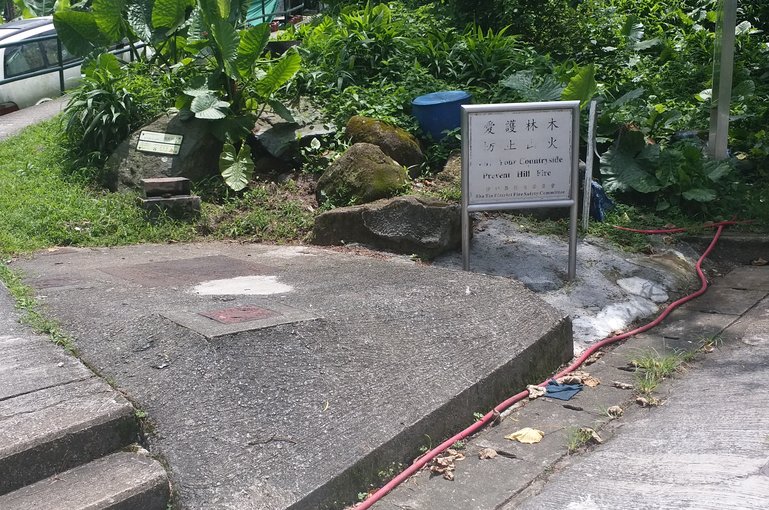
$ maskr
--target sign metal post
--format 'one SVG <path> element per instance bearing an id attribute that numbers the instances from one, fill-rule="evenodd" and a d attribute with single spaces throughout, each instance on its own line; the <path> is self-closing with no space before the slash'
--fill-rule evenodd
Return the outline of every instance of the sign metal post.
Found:
<path id="1" fill-rule="evenodd" d="M 463 268 L 469 271 L 470 213 L 479 211 L 521 209 L 545 207 L 570 207 L 568 279 L 573 280 L 576 274 L 579 120 L 579 101 L 556 102 L 462 105 L 462 234 Z"/>

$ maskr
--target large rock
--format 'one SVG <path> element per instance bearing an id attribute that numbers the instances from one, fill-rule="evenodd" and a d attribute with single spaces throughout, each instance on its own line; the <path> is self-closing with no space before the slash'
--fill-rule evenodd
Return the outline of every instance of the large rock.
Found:
<path id="1" fill-rule="evenodd" d="M 105 185 L 112 191 L 141 188 L 141 179 L 157 177 L 185 177 L 195 181 L 218 174 L 218 162 L 222 147 L 222 143 L 209 133 L 207 122 L 197 119 L 183 121 L 177 116 L 165 115 L 136 131 L 114 151 L 106 163 Z M 137 150 L 137 145 L 141 131 L 181 135 L 183 138 L 178 155 L 169 155 Z"/>
<path id="2" fill-rule="evenodd" d="M 316 217 L 310 240 L 313 244 L 326 245 L 337 245 L 345 243 L 361 243 L 377 248 L 400 253 L 415 254 L 422 258 L 431 259 L 444 252 L 461 248 L 461 209 L 459 205 L 451 205 L 433 199 L 411 196 L 403 196 L 358 206 L 338 208 L 322 213 Z"/>
<path id="3" fill-rule="evenodd" d="M 322 204 L 328 200 L 337 205 L 353 205 L 365 203 L 395 195 L 407 185 L 408 177 L 405 168 L 383 153 L 381 149 L 375 145 L 364 143 L 355 143 L 343 155 L 331 164 L 318 180 L 316 192 L 318 202 Z"/>
<path id="4" fill-rule="evenodd" d="M 353 143 L 370 143 L 379 146 L 384 153 L 402 165 L 408 167 L 413 176 L 419 173 L 419 168 L 426 160 L 424 155 L 416 138 L 408 132 L 398 127 L 370 118 L 362 116 L 354 116 L 347 122 L 346 133 L 351 139 Z"/>
<path id="5" fill-rule="evenodd" d="M 323 138 L 333 136 L 337 130 L 333 123 L 324 120 L 321 111 L 314 107 L 308 100 L 301 100 L 297 106 L 291 110 L 295 122 L 289 122 L 270 110 L 266 110 L 257 121 L 252 133 L 256 144 L 255 149 L 266 153 L 285 162 L 296 164 L 300 159 L 300 149 L 310 144 L 313 138 Z"/>

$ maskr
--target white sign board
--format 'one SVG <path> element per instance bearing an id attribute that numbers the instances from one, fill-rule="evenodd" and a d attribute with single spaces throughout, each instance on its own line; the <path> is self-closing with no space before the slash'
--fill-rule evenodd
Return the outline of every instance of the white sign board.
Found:
<path id="1" fill-rule="evenodd" d="M 573 126 L 573 108 L 553 109 L 468 112 L 468 199 L 470 205 L 571 199 Z"/>
<path id="2" fill-rule="evenodd" d="M 183 135 L 170 134 L 150 131 L 141 131 L 139 137 L 136 148 L 141 151 L 169 155 L 178 155 L 180 150 L 183 139 Z"/>
<path id="3" fill-rule="evenodd" d="M 462 191 L 463 251 L 465 269 L 469 268 L 469 212 L 540 207 L 571 207 L 569 270 L 569 278 L 573 279 L 576 262 L 576 207 L 579 129 L 579 101 L 564 101 L 559 102 L 520 103 L 462 106 Z"/>

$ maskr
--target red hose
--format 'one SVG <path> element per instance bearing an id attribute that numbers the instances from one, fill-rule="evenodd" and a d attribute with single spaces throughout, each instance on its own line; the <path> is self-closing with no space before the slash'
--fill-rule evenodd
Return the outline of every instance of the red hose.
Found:
<path id="1" fill-rule="evenodd" d="M 493 420 L 494 417 L 515 403 L 528 397 L 528 390 L 524 390 L 509 398 L 496 406 L 479 420 L 457 434 L 448 439 L 419 458 L 407 468 L 357 506 L 355 510 L 364 510 L 368 509 L 401 483 L 417 472 L 434 458 L 457 442 L 473 434 Z M 558 373 L 552 378 L 542 382 L 538 385 L 545 387 L 550 380 L 559 378 L 575 370 L 585 362 L 591 355 L 602 347 L 648 330 L 656 326 L 676 308 L 682 304 L 698 297 L 706 292 L 708 284 L 701 266 L 706 257 L 712 252 L 726 225 L 732 225 L 740 222 L 724 221 L 705 226 L 718 228 L 710 244 L 698 260 L 695 266 L 701 285 L 700 289 L 673 302 L 653 321 L 633 330 L 601 340 L 589 348 L 569 366 Z M 643 231 L 635 230 L 640 233 L 668 233 L 669 230 L 662 231 L 656 230 Z M 678 232 L 685 229 L 673 229 Z"/>

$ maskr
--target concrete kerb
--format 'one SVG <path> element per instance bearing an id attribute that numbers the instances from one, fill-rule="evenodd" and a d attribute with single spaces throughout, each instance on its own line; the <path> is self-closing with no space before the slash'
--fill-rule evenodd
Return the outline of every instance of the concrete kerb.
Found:
<path id="1" fill-rule="evenodd" d="M 635 385 L 638 372 L 629 364 L 630 360 L 646 355 L 663 357 L 671 355 L 688 360 L 687 353 L 698 352 L 694 360 L 683 365 L 683 372 L 663 381 L 654 392 L 663 404 L 669 398 L 677 385 L 686 385 L 688 370 L 697 370 L 703 363 L 712 364 L 735 344 L 759 345 L 766 342 L 767 320 L 754 307 L 769 295 L 769 289 L 755 294 L 755 289 L 762 289 L 769 281 L 769 268 L 748 268 L 739 268 L 734 274 L 711 286 L 711 303 L 718 301 L 719 293 L 734 297 L 732 290 L 739 289 L 753 300 L 740 314 L 701 314 L 695 300 L 671 314 L 676 327 L 664 326 L 607 348 L 599 359 L 583 369 L 602 382 L 595 388 L 586 388 L 569 402 L 541 398 L 524 404 L 497 426 L 486 429 L 467 442 L 467 459 L 457 463 L 454 481 L 450 482 L 424 471 L 410 479 L 373 507 L 379 510 L 458 508 L 517 508 L 546 486 L 552 475 L 587 457 L 583 455 L 570 455 L 567 450 L 569 431 L 582 427 L 594 428 L 605 442 L 623 429 L 625 425 L 641 418 L 654 416 L 656 407 L 641 408 L 635 401 L 638 392 L 611 387 L 613 380 Z M 505 439 L 504 435 L 526 426 L 545 430 L 545 438 L 537 445 L 522 445 Z M 493 460 L 479 460 L 477 454 L 483 448 L 493 448 L 503 453 Z M 613 405 L 619 405 L 625 412 L 620 419 L 610 419 L 604 411 Z M 579 448 L 579 452 L 601 451 L 602 446 L 589 445 Z M 561 508 L 566 502 L 550 503 L 532 508 Z M 680 326 L 691 320 L 691 331 Z M 703 345 L 709 346 L 708 352 L 700 349 Z"/>
<path id="2" fill-rule="evenodd" d="M 157 426 L 157 435 L 149 438 L 153 450 L 166 458 L 183 507 L 204 508 L 219 505 L 268 508 L 336 508 L 375 481 L 372 475 L 393 462 L 409 461 L 426 436 L 448 435 L 471 421 L 473 412 L 496 403 L 524 381 L 548 373 L 571 356 L 570 322 L 516 283 L 503 279 L 393 261 L 378 261 L 307 248 L 281 248 L 213 243 L 204 245 L 136 247 L 106 250 L 76 250 L 15 263 L 29 273 L 33 287 L 38 277 L 63 284 L 45 290 L 45 304 L 75 338 L 82 356 L 139 402 Z M 209 296 L 186 292 L 207 277 L 198 273 L 196 282 L 178 280 L 161 285 L 116 276 L 115 261 L 127 270 L 143 263 L 222 257 L 210 268 L 198 268 L 222 276 L 221 262 L 238 261 L 269 267 L 280 282 L 297 290 L 267 299 L 310 312 L 322 318 L 206 339 L 163 318 L 158 309 L 209 310 L 218 306 L 237 308 L 255 299 L 247 296 Z M 213 478 L 221 485 L 207 488 L 200 485 Z M 520 309 L 531 310 L 525 319 L 517 316 Z"/>

